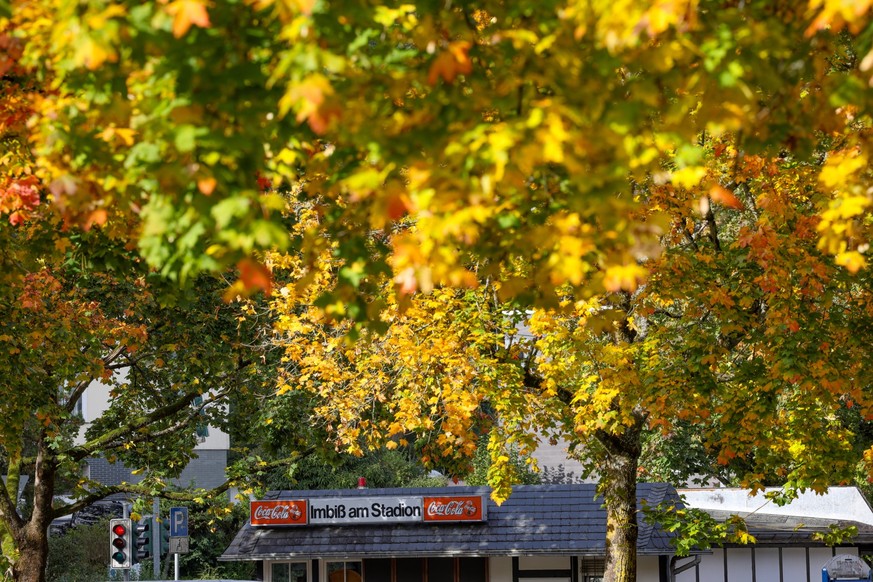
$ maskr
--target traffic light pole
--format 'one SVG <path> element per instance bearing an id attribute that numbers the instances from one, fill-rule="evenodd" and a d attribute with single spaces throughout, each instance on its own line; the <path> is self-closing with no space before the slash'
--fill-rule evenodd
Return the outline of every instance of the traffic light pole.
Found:
<path id="1" fill-rule="evenodd" d="M 157 497 L 153 499 L 152 546 L 153 568 L 153 577 L 156 581 L 160 579 L 161 540 L 161 525 L 159 521 L 160 513 L 160 501 Z"/>
<path id="2" fill-rule="evenodd" d="M 126 502 L 122 502 L 123 514 L 123 519 L 130 519 L 130 505 Z M 127 569 L 122 570 L 123 574 L 123 582 L 130 582 L 130 571 L 131 570 Z M 134 552 L 135 550 L 132 546 L 128 551 Z M 133 561 L 133 555 L 130 560 Z"/>

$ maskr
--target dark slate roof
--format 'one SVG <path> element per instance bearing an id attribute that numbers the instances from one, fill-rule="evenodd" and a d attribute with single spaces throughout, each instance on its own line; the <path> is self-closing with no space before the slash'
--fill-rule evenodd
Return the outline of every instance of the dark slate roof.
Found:
<path id="1" fill-rule="evenodd" d="M 346 526 L 309 526 L 274 528 L 244 526 L 220 559 L 224 561 L 332 557 L 403 557 L 550 555 L 605 556 L 606 515 L 594 484 L 516 486 L 510 498 L 499 506 L 489 499 L 486 523 L 448 524 L 374 524 Z M 300 491 L 276 491 L 265 495 L 263 499 L 288 499 L 366 496 L 483 495 L 488 498 L 490 488 L 450 487 L 446 488 Z M 642 555 L 672 555 L 668 534 L 640 519 L 638 553 Z M 652 506 L 664 501 L 681 503 L 674 489 L 666 484 L 642 484 L 638 485 L 638 504 L 642 499 Z"/>

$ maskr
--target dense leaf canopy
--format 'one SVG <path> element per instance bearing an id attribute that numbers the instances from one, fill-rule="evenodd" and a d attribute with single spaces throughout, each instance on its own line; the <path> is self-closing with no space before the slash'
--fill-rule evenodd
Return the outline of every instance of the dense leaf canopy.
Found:
<path id="1" fill-rule="evenodd" d="M 387 3 L 314 0 L 170 0 L 158 2 L 18 0 L 0 4 L 0 135 L 1 301 L 20 332 L 2 336 L 14 352 L 0 362 L 8 373 L 40 369 L 39 348 L 56 343 L 75 362 L 57 372 L 71 383 L 102 373 L 88 346 L 136 345 L 137 319 L 87 309 L 87 294 L 66 263 L 84 243 L 118 251 L 88 258 L 109 268 L 138 249 L 138 268 L 190 285 L 201 272 L 236 267 L 239 280 L 225 296 L 276 288 L 277 342 L 286 350 L 280 399 L 299 384 L 338 443 L 357 448 L 418 431 L 433 454 L 460 468 L 483 418 L 499 417 L 493 453 L 532 426 L 557 427 L 604 454 L 605 473 L 628 502 L 644 427 L 669 430 L 674 421 L 699 423 L 709 449 L 721 463 L 741 458 L 745 482 L 754 487 L 776 476 L 802 488 L 845 477 L 856 459 L 846 409 L 868 417 L 870 285 L 866 269 L 871 227 L 870 121 L 873 28 L 868 1 L 814 0 L 795 2 L 580 0 Z M 9 409 L 53 415 L 31 401 L 32 390 L 10 393 Z M 503 340 L 530 314 L 534 337 L 526 347 Z M 350 345 L 331 322 L 344 319 L 371 324 L 350 330 L 366 340 Z M 630 512 L 607 504 L 619 532 L 635 529 Z M 609 561 L 609 581 L 633 575 L 632 563 Z M 21 412 L 2 430 L 15 433 Z"/>

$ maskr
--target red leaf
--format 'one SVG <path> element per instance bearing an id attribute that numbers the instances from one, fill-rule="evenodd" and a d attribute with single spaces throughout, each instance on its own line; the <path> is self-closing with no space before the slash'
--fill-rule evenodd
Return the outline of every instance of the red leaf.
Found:
<path id="1" fill-rule="evenodd" d="M 266 266 L 250 258 L 245 258 L 236 265 L 240 272 L 240 280 L 243 284 L 247 292 L 252 293 L 262 289 L 266 295 L 270 295 L 272 287 L 272 273 Z"/>

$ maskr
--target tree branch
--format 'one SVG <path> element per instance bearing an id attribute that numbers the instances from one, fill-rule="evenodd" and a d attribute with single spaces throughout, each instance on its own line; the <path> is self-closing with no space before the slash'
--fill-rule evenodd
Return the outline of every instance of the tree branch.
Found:
<path id="1" fill-rule="evenodd" d="M 153 488 L 147 485 L 126 483 L 111 486 L 95 484 L 99 485 L 97 488 L 73 503 L 55 508 L 52 513 L 52 518 L 56 519 L 79 511 L 102 499 L 114 494 L 125 493 L 141 497 L 157 497 L 174 501 L 193 502 L 200 498 L 213 498 L 221 494 L 242 481 L 242 477 L 233 476 L 228 478 L 222 483 L 211 489 L 200 489 L 188 491 L 161 491 L 156 494 Z M 295 455 L 259 464 L 256 470 L 263 471 L 289 465 L 314 452 L 315 448 L 311 447 Z"/>

